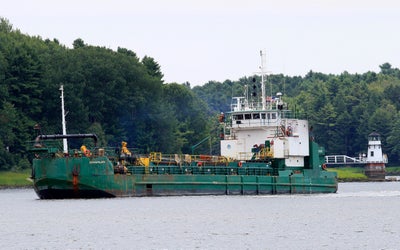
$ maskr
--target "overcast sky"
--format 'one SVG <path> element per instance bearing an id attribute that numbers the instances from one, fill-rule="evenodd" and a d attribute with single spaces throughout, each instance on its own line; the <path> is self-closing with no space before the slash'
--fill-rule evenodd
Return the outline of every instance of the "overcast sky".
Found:
<path id="1" fill-rule="evenodd" d="M 304 75 L 311 70 L 326 73 L 341 74 L 344 70 L 352 73 L 379 72 L 379 65 L 388 62 L 394 67 L 400 68 L 400 1 L 388 0 L 371 1 L 367 0 L 234 0 L 227 1 L 209 0 L 138 0 L 70 0 L 66 1 L 46 0 L 11 0 L 1 2 L 0 16 L 8 19 L 12 25 L 23 33 L 33 36 L 39 35 L 44 39 L 57 39 L 63 44 L 71 48 L 74 39 L 81 38 L 88 44 L 102 46 L 116 50 L 119 46 L 132 50 L 141 58 L 146 55 L 154 58 L 160 65 L 166 82 L 190 82 L 192 86 L 201 85 L 211 80 L 222 81 L 227 79 L 236 80 L 241 77 L 251 75 L 256 72 L 260 63 L 259 50 L 267 50 L 267 69 L 275 74 L 296 75 Z"/>

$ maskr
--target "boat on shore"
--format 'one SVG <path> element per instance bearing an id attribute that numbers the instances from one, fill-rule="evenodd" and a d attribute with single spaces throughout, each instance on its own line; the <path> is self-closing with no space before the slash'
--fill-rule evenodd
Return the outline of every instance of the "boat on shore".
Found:
<path id="1" fill-rule="evenodd" d="M 310 134 L 308 121 L 289 109 L 279 92 L 276 96 L 267 96 L 265 92 L 263 59 L 262 58 L 261 73 L 261 96 L 249 98 L 246 90 L 244 97 L 234 97 L 230 111 L 222 114 L 219 118 L 221 129 L 221 156 L 209 155 L 172 154 L 168 155 L 156 152 L 144 155 L 135 153 L 127 147 L 127 142 L 122 142 L 120 148 L 97 147 L 97 136 L 93 134 L 66 134 L 63 95 L 62 87 L 63 134 L 51 135 L 38 135 L 30 150 L 34 155 L 32 166 L 32 177 L 37 195 L 42 199 L 123 197 L 146 196 L 199 195 L 246 195 L 332 193 L 337 191 L 338 185 L 336 173 L 327 171 L 324 162 L 324 149 L 318 145 Z M 66 141 L 74 139 L 92 139 L 92 148 L 85 144 L 76 149 L 69 149 Z"/>

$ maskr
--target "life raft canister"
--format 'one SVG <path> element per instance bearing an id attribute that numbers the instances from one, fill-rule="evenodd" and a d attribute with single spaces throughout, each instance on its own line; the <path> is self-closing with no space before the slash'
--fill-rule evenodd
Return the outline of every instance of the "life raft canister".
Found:
<path id="1" fill-rule="evenodd" d="M 242 162 L 240 160 L 238 163 L 238 167 L 242 167 Z"/>
<path id="2" fill-rule="evenodd" d="M 327 166 L 325 162 L 323 165 L 322 163 L 322 169 L 325 170 L 327 169 Z"/>

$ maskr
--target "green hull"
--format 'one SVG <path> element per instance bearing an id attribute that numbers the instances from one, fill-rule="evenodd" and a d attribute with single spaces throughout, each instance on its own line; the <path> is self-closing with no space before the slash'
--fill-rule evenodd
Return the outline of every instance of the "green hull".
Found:
<path id="1" fill-rule="evenodd" d="M 150 165 L 149 167 L 133 166 L 124 174 L 115 173 L 112 163 L 105 157 L 94 158 L 80 157 L 72 158 L 36 159 L 33 164 L 34 186 L 39 197 L 43 199 L 70 198 L 130 197 L 137 196 L 163 196 L 186 195 L 244 195 L 289 194 L 332 193 L 337 192 L 337 179 L 335 173 L 318 169 L 314 170 L 308 169 L 301 170 L 289 169 L 278 171 L 276 175 L 272 175 L 273 169 L 265 167 L 265 163 L 246 163 L 240 167 L 233 162 L 224 166 L 184 166 Z"/>
<path id="2" fill-rule="evenodd" d="M 77 150 L 72 150 L 66 155 L 48 141 L 46 145 L 39 144 L 36 140 L 35 147 L 31 149 L 35 156 L 32 167 L 32 177 L 34 181 L 34 189 L 41 199 L 128 197 L 143 196 L 205 195 L 244 195 L 289 194 L 332 193 L 337 192 L 337 173 L 324 170 L 321 165 L 321 151 L 316 143 L 310 142 L 310 156 L 305 158 L 306 165 L 302 167 L 290 167 L 285 165 L 283 160 L 279 159 L 254 160 L 245 162 L 229 161 L 225 157 L 207 156 L 185 156 L 174 155 L 168 160 L 159 153 L 145 157 L 136 156 L 124 157 L 116 153 L 115 149 L 106 150 L 102 149 L 94 149 L 92 154 L 86 156 Z M 58 138 L 61 136 L 54 135 L 47 138 Z M 81 135 L 74 135 L 74 137 L 81 137 Z"/>

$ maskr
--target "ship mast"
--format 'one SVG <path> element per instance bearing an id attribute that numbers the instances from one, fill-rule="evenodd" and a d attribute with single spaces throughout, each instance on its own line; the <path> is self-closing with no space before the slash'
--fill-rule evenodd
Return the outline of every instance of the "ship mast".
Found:
<path id="1" fill-rule="evenodd" d="M 62 134 L 65 135 L 67 134 L 66 131 L 65 109 L 64 108 L 64 90 L 63 85 L 61 85 L 59 90 L 61 91 L 61 97 L 60 95 L 61 100 L 62 118 Z M 65 137 L 63 140 L 63 149 L 64 153 L 68 153 L 68 145 L 67 140 Z"/>
<path id="2" fill-rule="evenodd" d="M 264 69 L 266 62 L 266 54 L 261 49 L 260 53 L 261 59 L 261 64 L 260 68 L 261 72 L 261 92 L 262 106 L 262 110 L 266 110 L 266 99 L 265 84 L 264 79 L 265 71 L 265 67 Z"/>

